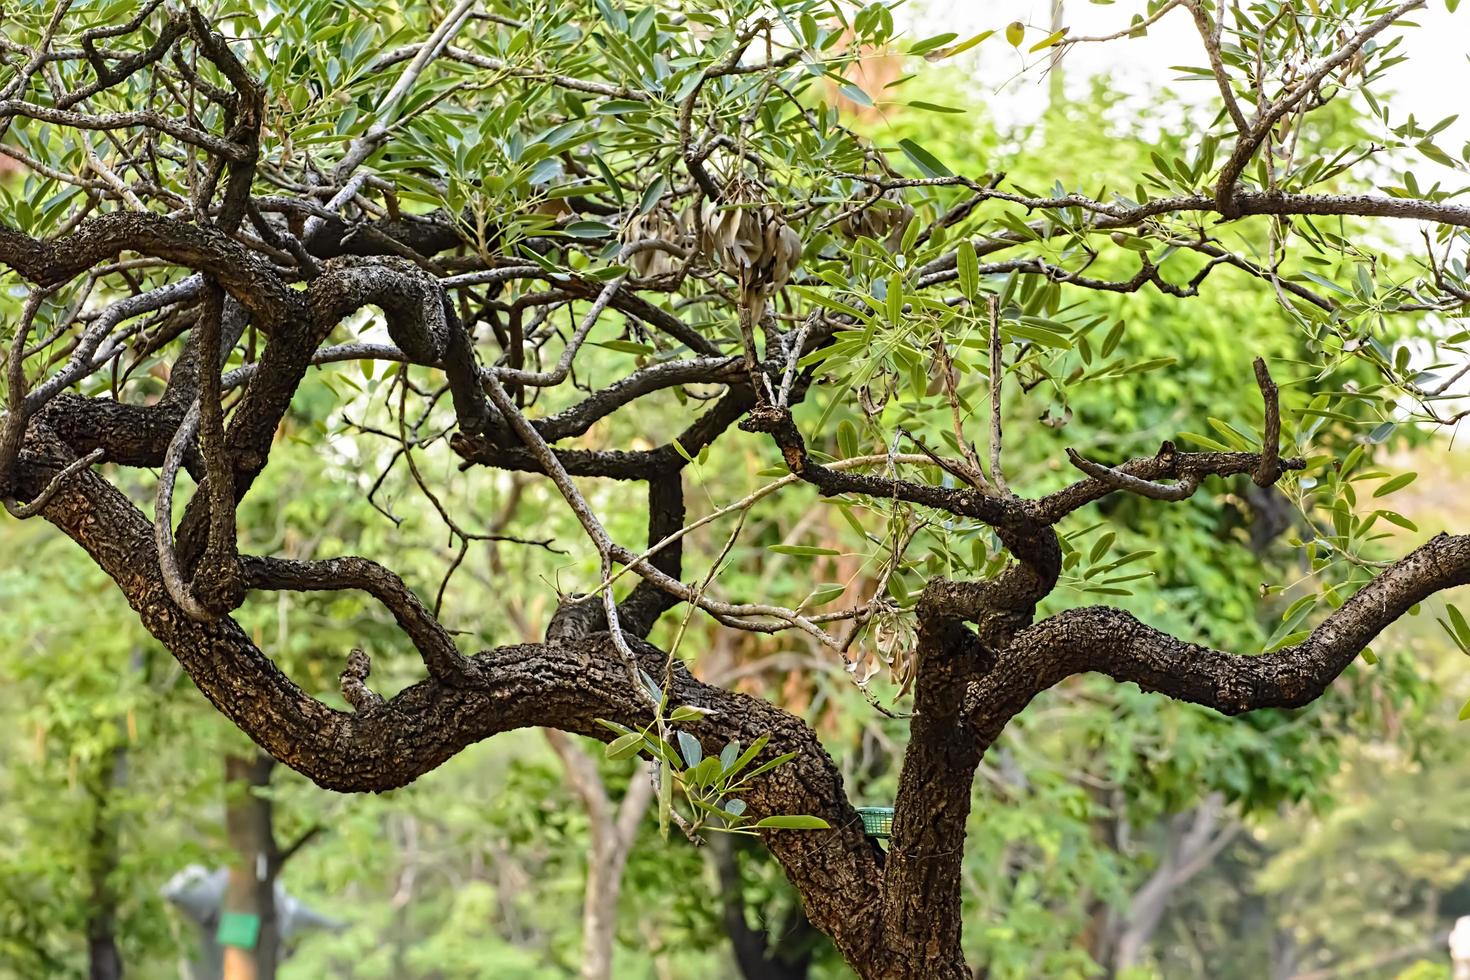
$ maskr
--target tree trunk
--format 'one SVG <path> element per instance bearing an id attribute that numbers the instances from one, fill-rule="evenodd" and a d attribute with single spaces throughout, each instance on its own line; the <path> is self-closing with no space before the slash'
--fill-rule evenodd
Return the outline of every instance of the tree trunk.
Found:
<path id="1" fill-rule="evenodd" d="M 737 965 L 744 980 L 806 980 L 809 971 L 814 943 L 819 935 L 798 904 L 789 920 L 772 935 L 769 929 L 751 927 L 747 918 L 736 841 L 725 835 L 712 835 L 706 850 L 706 858 L 713 866 L 719 882 L 722 917 Z"/>
<path id="2" fill-rule="evenodd" d="M 274 884 L 281 860 L 274 834 L 272 802 L 255 791 L 269 786 L 274 760 L 262 752 L 248 756 L 228 755 L 225 760 L 226 778 L 226 834 L 236 857 L 230 867 L 223 908 L 224 914 L 244 914 L 258 917 L 259 931 L 253 949 L 227 945 L 224 950 L 224 980 L 274 980 L 280 947 L 274 896 Z"/>
<path id="3" fill-rule="evenodd" d="M 564 765 L 569 784 L 583 804 L 589 818 L 590 849 L 583 909 L 582 960 L 579 975 L 583 980 L 613 980 L 612 964 L 616 933 L 618 904 L 624 870 L 637 833 L 638 825 L 653 796 L 652 780 L 635 775 L 622 799 L 614 810 L 594 760 L 559 731 L 546 730 L 547 740 Z"/>
<path id="4" fill-rule="evenodd" d="M 1174 893 L 1207 868 L 1238 833 L 1239 824 L 1228 823 L 1221 829 L 1221 821 L 1226 818 L 1223 798 L 1217 793 L 1207 798 L 1191 813 L 1179 814 L 1170 820 L 1165 845 L 1156 870 L 1132 898 L 1122 921 L 1115 927 L 1110 974 L 1117 975 L 1139 965 L 1149 942 L 1153 937 Z"/>
<path id="5" fill-rule="evenodd" d="M 126 783 L 126 749 L 120 744 L 105 756 L 93 789 L 94 809 L 89 844 L 89 897 L 86 927 L 89 961 L 88 980 L 121 980 L 124 974 L 122 961 L 116 942 L 117 895 L 112 878 L 117 869 L 119 856 L 118 823 L 112 810 L 113 792 Z"/>

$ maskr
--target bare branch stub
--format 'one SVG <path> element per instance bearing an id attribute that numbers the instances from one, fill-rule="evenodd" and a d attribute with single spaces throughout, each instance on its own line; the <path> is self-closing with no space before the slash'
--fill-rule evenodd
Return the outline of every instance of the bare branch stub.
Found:
<path id="1" fill-rule="evenodd" d="M 1282 467 L 1279 452 L 1280 432 L 1281 426 L 1278 388 L 1272 379 L 1263 358 L 1257 357 L 1254 361 L 1255 376 L 1263 398 L 1265 419 L 1263 433 L 1263 449 L 1260 464 L 1251 476 L 1257 486 L 1266 487 L 1275 483 L 1280 478 Z"/>

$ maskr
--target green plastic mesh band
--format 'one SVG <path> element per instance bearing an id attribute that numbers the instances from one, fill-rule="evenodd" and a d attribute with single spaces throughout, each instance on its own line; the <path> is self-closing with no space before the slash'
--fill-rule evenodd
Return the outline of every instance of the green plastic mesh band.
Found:
<path id="1" fill-rule="evenodd" d="M 260 917 L 254 914 L 233 912 L 224 912 L 220 920 L 215 939 L 222 945 L 248 949 L 253 949 L 258 941 L 261 923 Z"/>
<path id="2" fill-rule="evenodd" d="M 869 836 L 886 838 L 891 835 L 894 810 L 892 807 L 860 807 L 856 809 L 863 821 L 865 833 Z"/>

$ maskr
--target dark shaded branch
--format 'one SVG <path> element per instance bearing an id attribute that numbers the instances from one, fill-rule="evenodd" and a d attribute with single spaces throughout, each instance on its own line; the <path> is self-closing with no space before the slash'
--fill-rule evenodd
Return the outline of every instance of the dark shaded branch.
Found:
<path id="1" fill-rule="evenodd" d="M 684 526 L 686 511 L 681 468 L 672 468 L 665 471 L 650 474 L 648 480 L 648 547 L 655 547 L 667 536 L 675 534 Z M 641 579 L 619 608 L 619 616 L 625 631 L 645 637 L 662 614 L 677 605 L 680 599 L 647 579 Z M 651 565 L 674 580 L 682 577 L 682 538 L 661 549 L 648 560 Z"/>
<path id="2" fill-rule="evenodd" d="M 462 324 L 438 282 L 409 261 L 396 258 L 363 259 L 343 256 L 323 264 L 323 274 L 309 285 L 308 299 L 322 335 L 333 325 L 365 305 L 378 306 L 384 313 L 389 334 L 410 363 L 443 364 L 462 430 L 480 431 L 492 414 L 480 384 L 480 371 Z"/>
<path id="3" fill-rule="evenodd" d="M 1278 389 L 1271 377 L 1263 358 L 1257 357 L 1254 361 L 1254 370 L 1258 386 L 1262 394 L 1264 406 L 1263 450 L 1259 464 L 1252 476 L 1253 482 L 1260 487 L 1270 486 L 1279 479 L 1282 469 L 1279 450 L 1280 432 L 1280 414 Z"/>
<path id="4" fill-rule="evenodd" d="M 721 384 L 744 378 L 743 366 L 740 357 L 704 357 L 654 364 L 639 370 L 595 392 L 579 403 L 555 414 L 532 420 L 533 425 L 549 442 L 582 435 L 594 424 L 617 409 L 644 395 L 667 388 L 685 384 Z"/>
<path id="5" fill-rule="evenodd" d="M 392 613 L 398 626 L 409 638 L 422 657 L 430 675 L 444 683 L 457 686 L 473 680 L 470 663 L 458 650 L 451 636 L 417 596 L 393 571 L 369 559 L 353 556 L 321 560 L 304 560 L 257 556 L 240 556 L 239 564 L 245 586 L 252 590 L 284 590 L 297 592 L 359 590 L 368 593 Z"/>
<path id="6" fill-rule="evenodd" d="M 808 456 L 804 442 L 787 409 L 767 404 L 758 406 L 740 426 L 747 431 L 769 433 L 776 443 L 790 472 L 817 487 L 822 494 L 828 496 L 846 493 L 864 494 L 877 498 L 894 498 L 947 511 L 958 516 L 971 517 L 993 525 L 999 525 L 1021 516 L 1019 502 L 986 495 L 971 487 L 955 489 L 835 470 L 817 463 Z"/>
<path id="7" fill-rule="evenodd" d="M 175 219 L 143 212 L 110 212 L 87 219 L 72 233 L 56 239 L 34 239 L 0 223 L 0 261 L 28 280 L 42 286 L 61 284 L 126 250 L 169 261 L 208 274 L 248 310 L 257 326 L 269 333 L 275 324 L 297 313 L 302 307 L 296 295 L 259 256 L 221 232 Z"/>

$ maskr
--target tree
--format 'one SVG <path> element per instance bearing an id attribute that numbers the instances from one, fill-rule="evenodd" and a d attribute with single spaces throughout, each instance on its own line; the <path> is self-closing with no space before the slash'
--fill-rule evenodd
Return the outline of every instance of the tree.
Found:
<path id="1" fill-rule="evenodd" d="M 974 774 L 1002 730 L 1039 694 L 1087 671 L 1228 714 L 1305 705 L 1322 695 L 1383 629 L 1432 594 L 1470 582 L 1470 536 L 1438 535 L 1394 563 L 1373 557 L 1377 523 L 1413 524 L 1377 502 L 1413 477 L 1361 468 L 1364 448 L 1321 437 L 1323 421 L 1373 420 L 1366 443 L 1408 422 L 1447 423 L 1464 371 L 1444 376 L 1385 332 L 1388 317 L 1454 318 L 1469 302 L 1464 255 L 1470 210 L 1402 166 L 1419 158 L 1464 172 L 1426 127 L 1373 94 L 1395 60 L 1396 32 L 1423 2 L 1230 9 L 1200 0 L 1152 1 L 1120 38 L 1168 15 L 1194 19 L 1220 109 L 1191 115 L 1187 149 L 1111 191 L 1084 178 L 1037 193 L 998 174 L 947 164 L 911 136 L 889 148 L 852 132 L 824 98 L 873 102 L 846 74 L 864 52 L 896 41 L 888 8 L 801 0 L 620 8 L 612 3 L 397 5 L 316 0 L 285 14 L 244 0 L 209 7 L 66 4 L 17 12 L 5 28 L 0 151 L 29 170 L 0 233 L 0 258 L 15 286 L 0 453 L 0 489 L 14 518 L 42 517 L 83 548 L 212 703 L 272 756 L 329 789 L 365 793 L 405 785 L 480 739 L 530 725 L 611 741 L 614 756 L 651 755 L 660 817 L 696 837 L 717 830 L 759 834 L 802 897 L 805 914 L 861 976 L 968 976 L 960 925 L 964 840 Z M 1068 606 L 1066 595 L 1120 595 L 1142 553 L 1114 554 L 1115 532 L 1073 525 L 1078 512 L 1134 496 L 1161 508 L 1208 487 L 1294 503 L 1314 589 L 1296 597 L 1268 653 L 1227 653 L 1149 626 L 1120 606 Z M 1266 292 L 1306 356 L 1253 367 L 1259 412 L 1241 396 L 1209 435 L 1107 465 L 1064 445 L 1072 393 L 1134 374 L 1167 379 L 1178 359 L 1129 357 L 1130 325 L 1100 312 L 1095 298 L 1150 291 L 1177 303 L 1208 303 L 1212 284 L 1227 275 Z M 259 554 L 242 508 L 313 365 L 328 370 L 343 429 L 333 447 L 359 470 L 405 468 L 441 519 L 453 551 L 432 606 L 376 558 Z M 697 609 L 733 631 L 799 631 L 865 683 L 882 659 L 911 703 L 889 847 L 866 836 L 837 769 L 812 728 L 776 704 L 699 681 L 680 658 L 684 626 Z M 233 618 L 260 592 L 365 592 L 389 612 L 428 676 L 388 696 L 371 688 L 369 654 L 343 651 L 340 700 L 301 689 Z M 452 582 L 465 553 L 489 539 L 539 540 L 553 502 L 583 530 L 574 576 L 541 641 L 463 653 L 441 615 L 447 592 L 495 618 L 495 592 Z M 877 586 L 869 596 L 807 580 L 796 594 L 723 599 L 719 570 L 744 534 L 800 567 L 828 553 L 744 521 L 766 497 L 808 486 L 841 510 Z M 778 478 L 692 520 L 684 477 L 715 453 L 768 454 Z M 1301 135 L 1345 98 L 1365 100 L 1376 141 L 1364 148 Z M 490 528 L 476 524 L 509 473 L 536 474 L 553 490 Z M 1414 220 L 1427 230 L 1417 258 L 1386 255 L 1370 219 Z M 1081 39 L 1011 25 L 996 38 L 1044 62 Z M 706 526 L 739 515 L 706 571 L 686 569 L 686 549 Z M 906 54 L 941 60 L 987 41 L 988 34 L 908 42 Z M 632 430 L 621 419 L 635 403 L 672 426 L 695 405 L 676 435 Z M 614 518 L 637 510 L 647 527 L 644 551 L 620 544 Z M 1002 434 L 1053 449 L 1049 464 L 1019 467 Z M 137 469 L 158 471 L 152 516 L 127 493 Z M 1447 352 L 1467 338 L 1449 328 L 1429 338 Z M 176 483 L 187 474 L 198 489 L 176 509 Z M 1363 367 L 1371 383 L 1332 385 Z M 1355 484 L 1378 479 L 1365 509 Z"/>

